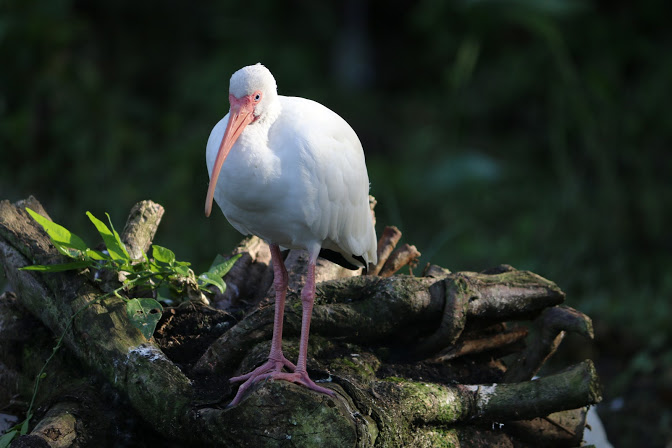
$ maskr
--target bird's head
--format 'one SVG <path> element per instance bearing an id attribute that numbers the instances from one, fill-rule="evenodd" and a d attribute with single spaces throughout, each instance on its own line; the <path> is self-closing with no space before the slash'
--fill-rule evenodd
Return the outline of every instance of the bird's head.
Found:
<path id="1" fill-rule="evenodd" d="M 230 79 L 229 96 L 229 100 L 232 112 L 235 110 L 242 114 L 248 112 L 253 115 L 252 121 L 255 121 L 262 117 L 268 106 L 274 100 L 277 95 L 277 88 L 275 79 L 269 70 L 265 66 L 259 64 L 244 67 L 234 73 Z"/>
<path id="2" fill-rule="evenodd" d="M 206 199 L 205 215 L 210 216 L 215 188 L 220 170 L 230 150 L 247 125 L 263 120 L 265 113 L 274 102 L 277 96 L 277 87 L 274 77 L 266 67 L 259 64 L 244 67 L 234 73 L 230 79 L 229 95 L 230 109 L 228 122 L 214 165 Z"/>

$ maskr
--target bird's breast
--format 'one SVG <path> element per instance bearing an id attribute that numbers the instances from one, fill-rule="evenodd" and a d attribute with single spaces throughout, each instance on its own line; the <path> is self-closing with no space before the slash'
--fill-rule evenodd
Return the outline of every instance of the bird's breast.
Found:
<path id="1" fill-rule="evenodd" d="M 281 197 L 281 191 L 284 182 L 281 170 L 281 160 L 267 147 L 263 145 L 248 144 L 250 139 L 244 134 L 234 146 L 222 167 L 220 177 L 216 189 L 215 198 L 227 215 L 234 212 L 230 209 L 233 205 L 236 209 L 249 210 L 266 209 Z"/>
<path id="2" fill-rule="evenodd" d="M 280 153 L 285 147 L 279 143 L 269 145 L 268 136 L 258 134 L 252 125 L 240 137 L 231 150 L 222 167 L 216 188 L 214 198 L 229 222 L 239 231 L 244 234 L 254 234 L 268 241 L 277 243 L 289 248 L 302 246 L 297 239 L 310 233 L 302 210 L 301 198 L 305 196 L 305 185 L 302 181 L 300 165 L 291 155 Z M 211 173 L 215 156 L 207 158 L 214 160 L 207 165 Z"/>

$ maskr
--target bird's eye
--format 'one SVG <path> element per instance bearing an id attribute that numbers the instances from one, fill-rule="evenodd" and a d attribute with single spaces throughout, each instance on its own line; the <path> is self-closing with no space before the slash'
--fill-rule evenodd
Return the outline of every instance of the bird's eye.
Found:
<path id="1" fill-rule="evenodd" d="M 261 94 L 260 92 L 256 92 L 253 97 L 255 102 L 259 102 L 261 98 Z"/>

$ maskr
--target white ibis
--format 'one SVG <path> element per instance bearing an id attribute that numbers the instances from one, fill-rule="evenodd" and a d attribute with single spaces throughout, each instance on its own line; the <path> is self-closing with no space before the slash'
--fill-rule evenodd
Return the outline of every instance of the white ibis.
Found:
<path id="1" fill-rule="evenodd" d="M 251 372 L 231 379 L 232 383 L 244 381 L 231 405 L 239 403 L 245 391 L 256 382 L 265 379 L 279 379 L 293 382 L 322 393 L 333 395 L 333 391 L 315 384 L 309 377 L 306 369 L 309 329 L 315 293 L 315 268 L 318 255 L 353 269 L 377 263 L 377 241 L 368 199 L 369 183 L 362 146 L 355 132 L 340 116 L 319 103 L 306 99 L 278 95 L 275 79 L 265 66 L 257 64 L 242 68 L 231 76 L 229 91 L 230 112 L 213 128 L 207 144 L 206 157 L 210 178 L 205 207 L 205 216 L 210 215 L 214 198 L 231 225 L 241 233 L 256 235 L 270 244 L 274 272 L 275 302 L 274 329 L 268 361 Z M 302 323 L 298 361 L 295 366 L 282 354 L 282 326 L 288 279 L 280 248 L 306 250 L 309 255 L 307 278 L 301 293 L 302 309 Z"/>

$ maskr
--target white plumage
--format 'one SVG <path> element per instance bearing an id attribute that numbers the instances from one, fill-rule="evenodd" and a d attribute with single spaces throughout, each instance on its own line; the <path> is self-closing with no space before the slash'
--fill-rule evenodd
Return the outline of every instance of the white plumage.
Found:
<path id="1" fill-rule="evenodd" d="M 232 226 L 242 233 L 256 235 L 270 243 L 273 264 L 276 295 L 274 332 L 268 361 L 248 374 L 232 378 L 231 381 L 244 381 L 231 405 L 237 404 L 250 386 L 261 379 L 280 379 L 295 382 L 316 391 L 333 395 L 330 389 L 316 385 L 306 373 L 308 337 L 315 291 L 315 263 L 322 249 L 342 254 L 344 259 L 329 257 L 342 264 L 366 267 L 377 262 L 377 241 L 368 197 L 369 183 L 362 146 L 355 132 L 340 116 L 316 102 L 302 98 L 278 96 L 274 76 L 263 66 L 258 64 L 240 69 L 231 77 L 229 95 L 230 111 L 212 130 L 207 144 L 206 157 L 210 180 L 204 213 L 209 216 L 214 198 Z M 299 357 L 296 365 L 287 360 L 282 353 L 282 327 L 287 281 L 287 274 L 279 247 L 308 250 L 309 256 L 308 273 L 301 294 L 303 313 Z"/>
<path id="2" fill-rule="evenodd" d="M 268 88 L 275 94 L 275 83 L 269 71 L 260 64 L 240 70 L 231 79 L 231 94 L 251 94 L 256 90 L 265 90 L 262 102 L 268 101 L 260 119 L 246 127 L 234 144 L 222 168 L 214 192 L 214 198 L 233 227 L 243 234 L 254 234 L 270 243 L 276 243 L 285 248 L 313 250 L 317 246 L 339 252 L 349 261 L 358 266 L 363 265 L 353 256 L 362 256 L 367 263 L 376 263 L 376 249 L 377 241 L 368 199 L 369 182 L 362 146 L 355 132 L 341 117 L 321 104 L 307 99 L 269 94 Z M 228 113 L 213 129 L 208 140 L 206 155 L 208 169 L 211 179 L 215 160 L 230 117 Z M 254 73 L 263 86 L 244 84 L 236 79 L 242 70 Z M 268 73 L 270 80 L 258 75 L 256 71 Z"/>

